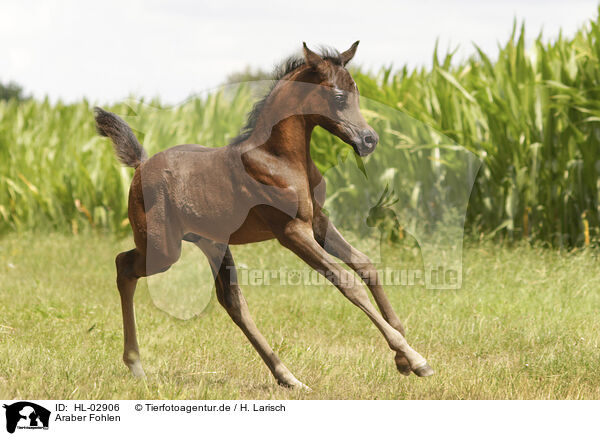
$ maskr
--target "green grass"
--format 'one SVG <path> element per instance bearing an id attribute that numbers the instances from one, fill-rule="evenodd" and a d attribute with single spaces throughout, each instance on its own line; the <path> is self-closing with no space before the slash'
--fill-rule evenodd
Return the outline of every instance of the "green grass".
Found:
<path id="1" fill-rule="evenodd" d="M 0 243 L 0 398 L 128 399 L 141 398 L 176 399 L 286 399 L 600 399 L 600 318 L 600 266 L 596 252 L 590 249 L 567 253 L 521 245 L 510 247 L 491 244 L 466 244 L 462 290 L 432 291 L 417 287 L 388 287 L 388 294 L 407 328 L 409 342 L 426 357 L 437 372 L 431 379 L 405 378 L 395 371 L 393 356 L 376 328 L 332 286 L 244 286 L 244 291 L 257 324 L 286 365 L 301 380 L 314 389 L 309 393 L 292 391 L 279 387 L 246 339 L 213 298 L 201 316 L 184 321 L 168 315 L 153 304 L 146 285 L 139 285 L 136 301 L 141 351 L 147 375 L 145 382 L 131 378 L 121 361 L 122 345 L 121 319 L 113 259 L 118 251 L 131 248 L 131 240 L 93 234 L 71 236 L 26 233 L 5 236 Z M 304 268 L 302 263 L 274 242 L 232 248 L 237 262 L 252 268 Z M 396 248 L 396 258 L 409 266 L 419 267 L 419 251 L 403 246 Z M 186 291 L 192 292 L 201 285 L 192 282 Z"/>

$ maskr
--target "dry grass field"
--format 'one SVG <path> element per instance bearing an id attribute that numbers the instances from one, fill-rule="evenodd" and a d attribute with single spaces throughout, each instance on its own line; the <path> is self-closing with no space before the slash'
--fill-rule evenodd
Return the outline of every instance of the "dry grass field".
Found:
<path id="1" fill-rule="evenodd" d="M 23 233 L 0 238 L 0 398 L 73 399 L 574 399 L 600 399 L 600 317 L 600 264 L 593 249 L 570 252 L 534 248 L 524 245 L 509 247 L 491 243 L 467 244 L 464 254 L 463 287 L 456 291 L 432 291 L 419 286 L 387 287 L 389 296 L 407 328 L 409 342 L 428 359 L 437 374 L 431 378 L 404 377 L 395 371 L 393 356 L 376 328 L 331 285 L 244 286 L 245 294 L 257 324 L 289 369 L 314 391 L 296 392 L 278 386 L 254 350 L 213 296 L 203 314 L 188 320 L 177 319 L 156 307 L 144 282 L 137 288 L 136 303 L 142 357 L 148 377 L 144 380 L 134 380 L 121 362 L 122 344 L 121 317 L 113 261 L 116 252 L 130 248 L 131 241 L 98 234 L 71 236 Z M 275 242 L 232 248 L 237 261 L 253 269 L 302 269 L 306 266 Z M 397 249 L 395 256 L 410 266 L 420 266 L 416 249 Z M 191 274 L 184 293 L 192 294 L 207 284 L 195 283 L 199 274 Z M 153 281 L 150 291 L 158 292 Z"/>

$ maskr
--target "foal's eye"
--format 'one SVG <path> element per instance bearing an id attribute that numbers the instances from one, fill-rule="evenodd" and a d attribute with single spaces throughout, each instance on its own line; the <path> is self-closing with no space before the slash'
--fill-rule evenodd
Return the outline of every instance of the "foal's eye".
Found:
<path id="1" fill-rule="evenodd" d="M 347 99 L 347 98 L 346 94 L 342 93 L 335 93 L 334 96 L 335 101 L 338 106 L 341 107 L 345 106 Z"/>

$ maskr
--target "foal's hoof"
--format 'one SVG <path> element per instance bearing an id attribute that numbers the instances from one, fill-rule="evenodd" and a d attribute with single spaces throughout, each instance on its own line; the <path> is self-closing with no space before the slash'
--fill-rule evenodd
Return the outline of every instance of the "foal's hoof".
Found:
<path id="1" fill-rule="evenodd" d="M 141 365 L 141 362 L 136 362 L 131 364 L 127 364 L 132 374 L 135 378 L 143 378 L 145 377 L 145 373 Z"/>
<path id="2" fill-rule="evenodd" d="M 298 380 L 294 378 L 293 379 L 287 380 L 279 380 L 277 381 L 280 386 L 291 389 L 303 391 L 307 392 L 311 392 L 313 390 L 312 389 Z"/>
<path id="3" fill-rule="evenodd" d="M 410 365 L 406 357 L 402 355 L 398 354 L 396 354 L 395 359 L 396 366 L 398 371 L 403 375 L 405 376 L 409 376 L 412 372 Z"/>
<path id="4" fill-rule="evenodd" d="M 421 377 L 426 377 L 434 375 L 434 371 L 426 362 L 421 365 L 411 370 L 418 376 Z"/>

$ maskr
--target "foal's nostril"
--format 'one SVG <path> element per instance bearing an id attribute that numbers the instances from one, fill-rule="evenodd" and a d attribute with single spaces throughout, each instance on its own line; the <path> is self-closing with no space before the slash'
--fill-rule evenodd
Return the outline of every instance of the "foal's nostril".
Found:
<path id="1" fill-rule="evenodd" d="M 371 153 L 369 152 L 373 151 L 378 142 L 378 136 L 376 132 L 371 129 L 364 129 L 361 133 L 362 146 L 366 152 Z"/>

